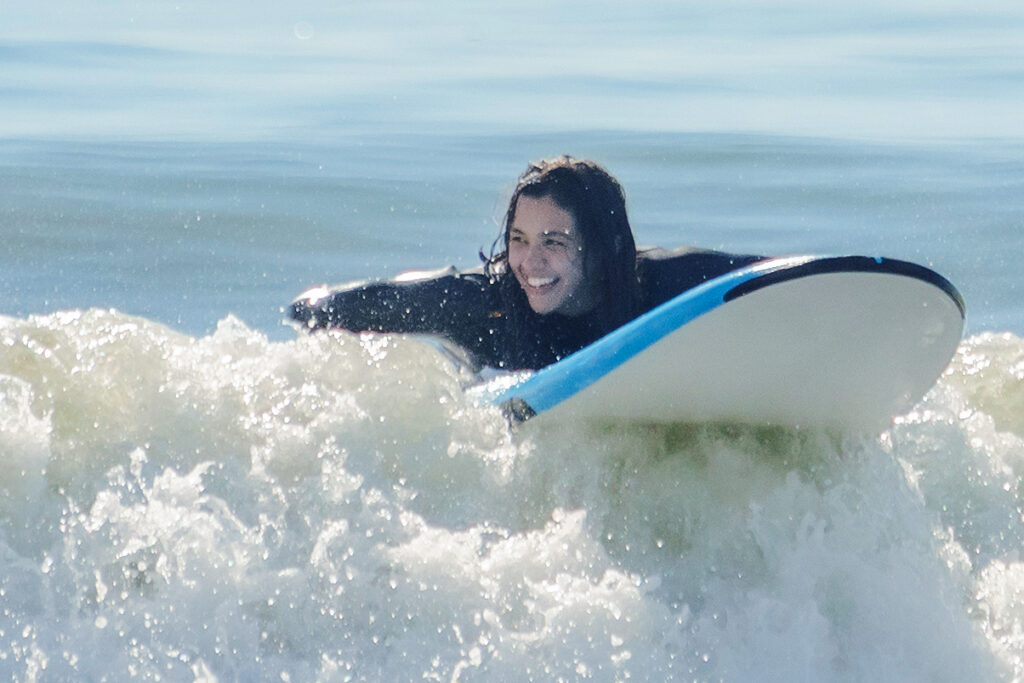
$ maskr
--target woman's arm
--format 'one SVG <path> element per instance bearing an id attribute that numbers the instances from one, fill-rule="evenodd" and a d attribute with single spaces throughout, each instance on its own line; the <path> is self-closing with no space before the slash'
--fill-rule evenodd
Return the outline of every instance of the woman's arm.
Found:
<path id="1" fill-rule="evenodd" d="M 445 270 L 407 274 L 391 280 L 356 283 L 332 289 L 320 287 L 308 291 L 294 301 L 289 310 L 289 317 L 310 329 L 339 328 L 357 332 L 368 331 L 390 333 L 434 334 L 445 337 L 465 348 L 486 363 L 494 357 L 498 323 L 500 319 L 496 288 L 486 276 L 479 272 L 461 272 L 449 267 Z"/>
<path id="2" fill-rule="evenodd" d="M 706 281 L 765 258 L 757 255 L 733 254 L 690 247 L 681 247 L 671 250 L 656 248 L 638 249 L 638 270 L 644 302 L 643 309 L 648 310 Z"/>

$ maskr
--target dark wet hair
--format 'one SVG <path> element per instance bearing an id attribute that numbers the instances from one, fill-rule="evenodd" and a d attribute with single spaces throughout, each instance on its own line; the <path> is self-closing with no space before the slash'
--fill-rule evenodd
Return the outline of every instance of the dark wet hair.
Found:
<path id="1" fill-rule="evenodd" d="M 501 232 L 492 247 L 492 254 L 485 262 L 485 272 L 499 282 L 502 298 L 513 323 L 530 312 L 528 300 L 508 266 L 509 235 L 519 197 L 550 198 L 572 215 L 582 238 L 585 276 L 597 278 L 598 303 L 593 315 L 602 335 L 637 317 L 640 311 L 640 290 L 636 269 L 636 247 L 626 210 L 624 193 L 618 181 L 597 163 L 563 156 L 531 163 L 521 176 L 509 202 Z"/>

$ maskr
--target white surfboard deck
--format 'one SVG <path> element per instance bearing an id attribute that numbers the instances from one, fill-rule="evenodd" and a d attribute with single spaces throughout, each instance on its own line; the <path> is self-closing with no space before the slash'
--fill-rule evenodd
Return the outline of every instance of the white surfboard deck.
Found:
<path id="1" fill-rule="evenodd" d="M 935 383 L 955 353 L 964 329 L 964 304 L 958 292 L 945 278 L 922 266 L 897 260 L 854 256 L 795 256 L 767 260 L 733 271 L 685 292 L 563 360 L 538 371 L 499 378 L 476 390 L 484 401 L 508 407 L 513 414 L 560 419 L 660 422 L 708 422 L 836 428 L 843 430 L 884 430 L 894 417 L 910 410 Z"/>

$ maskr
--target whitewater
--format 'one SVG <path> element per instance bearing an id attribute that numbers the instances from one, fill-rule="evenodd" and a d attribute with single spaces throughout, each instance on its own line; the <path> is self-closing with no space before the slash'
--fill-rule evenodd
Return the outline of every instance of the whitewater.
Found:
<path id="1" fill-rule="evenodd" d="M 529 424 L 512 431 L 498 410 L 474 406 L 462 392 L 468 378 L 431 345 L 416 339 L 321 333 L 279 343 L 229 317 L 209 337 L 193 338 L 144 319 L 97 310 L 4 320 L 0 329 L 3 488 L 0 668 L 19 680 L 623 680 L 1011 680 L 1022 675 L 1021 457 L 1024 345 L 1013 335 L 982 334 L 965 341 L 948 371 L 920 405 L 879 436 L 831 434 L 778 427 Z"/>

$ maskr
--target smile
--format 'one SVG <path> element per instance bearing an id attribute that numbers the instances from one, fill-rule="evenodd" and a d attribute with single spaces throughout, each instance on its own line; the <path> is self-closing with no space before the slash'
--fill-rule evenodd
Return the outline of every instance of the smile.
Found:
<path id="1" fill-rule="evenodd" d="M 527 278 L 527 284 L 531 287 L 536 288 L 540 288 L 554 283 L 558 279 L 555 277 L 548 277 L 546 278 Z"/>

